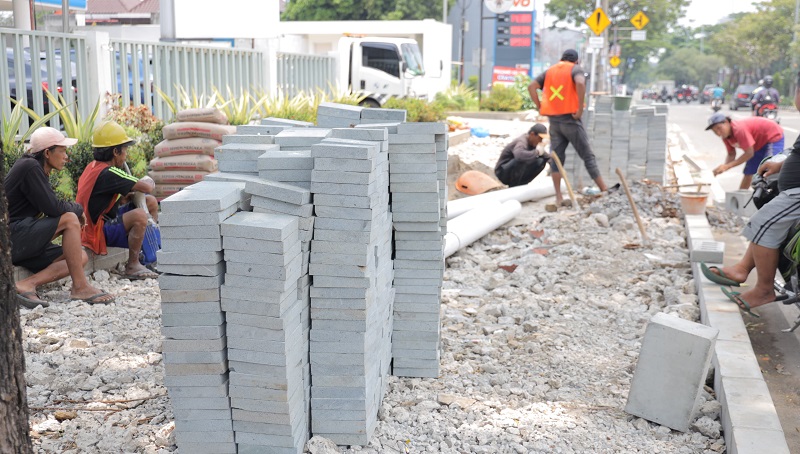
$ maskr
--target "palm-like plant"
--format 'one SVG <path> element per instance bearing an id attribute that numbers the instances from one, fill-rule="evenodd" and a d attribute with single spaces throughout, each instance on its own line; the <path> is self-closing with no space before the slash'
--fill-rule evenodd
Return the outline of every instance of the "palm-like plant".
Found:
<path id="1" fill-rule="evenodd" d="M 98 99 L 92 112 L 84 119 L 78 109 L 72 110 L 72 104 L 68 104 L 61 93 L 56 96 L 49 91 L 45 89 L 45 93 L 51 104 L 56 110 L 60 116 L 64 130 L 68 137 L 77 139 L 79 142 L 92 140 L 91 139 L 100 111 L 100 100 Z"/>
<path id="2" fill-rule="evenodd" d="M 238 97 L 234 95 L 233 91 L 228 86 L 227 91 L 228 95 L 227 100 L 220 90 L 214 87 L 214 92 L 217 102 L 216 107 L 226 114 L 230 124 L 235 125 L 245 125 L 257 117 L 261 111 L 261 107 L 268 101 L 268 96 L 262 96 L 258 98 L 245 89 Z"/>
<path id="3" fill-rule="evenodd" d="M 3 152 L 10 152 L 18 148 L 18 144 L 27 140 L 34 131 L 41 126 L 47 124 L 51 119 L 62 111 L 63 107 L 42 116 L 38 115 L 35 111 L 21 104 L 16 100 L 12 98 L 11 101 L 15 105 L 9 117 L 2 117 L 2 124 Z M 27 131 L 18 138 L 17 137 L 23 121 L 25 121 L 25 113 L 34 121 L 30 126 Z"/>

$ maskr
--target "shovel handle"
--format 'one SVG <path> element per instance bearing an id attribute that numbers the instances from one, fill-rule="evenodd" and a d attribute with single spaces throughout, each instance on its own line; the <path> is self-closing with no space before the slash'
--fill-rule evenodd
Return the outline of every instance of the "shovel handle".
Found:
<path id="1" fill-rule="evenodd" d="M 629 202 L 632 208 L 633 213 L 642 237 L 643 242 L 649 243 L 649 238 L 645 230 L 636 205 L 633 198 L 628 186 L 625 178 L 620 168 L 616 168 L 616 173 L 620 179 L 620 181 L 623 187 Z"/>

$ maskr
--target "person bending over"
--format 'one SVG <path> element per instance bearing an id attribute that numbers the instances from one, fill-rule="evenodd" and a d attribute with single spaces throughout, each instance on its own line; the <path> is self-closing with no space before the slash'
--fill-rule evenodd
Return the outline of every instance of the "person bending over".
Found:
<path id="1" fill-rule="evenodd" d="M 129 252 L 124 277 L 133 280 L 157 278 L 158 274 L 147 269 L 139 260 L 148 220 L 148 213 L 140 208 L 135 208 L 128 200 L 130 191 L 139 191 L 147 194 L 146 199 L 148 210 L 153 218 L 157 219 L 158 204 L 155 198 L 148 194 L 153 191 L 155 185 L 152 179 L 148 177 L 137 179 L 124 170 L 127 157 L 127 148 L 134 142 L 116 122 L 105 122 L 93 133 L 92 142 L 94 160 L 86 167 L 78 182 L 77 200 L 87 212 L 87 222 L 82 235 L 82 244 L 97 254 L 107 254 L 107 247 L 127 248 Z"/>
<path id="2" fill-rule="evenodd" d="M 709 118 L 706 130 L 711 130 L 722 139 L 727 151 L 726 162 L 718 166 L 712 171 L 715 176 L 741 164 L 746 163 L 743 171 L 744 175 L 740 184 L 740 189 L 748 189 L 752 183 L 752 179 L 763 159 L 782 152 L 784 147 L 784 136 L 783 129 L 776 123 L 761 117 L 750 117 L 740 120 L 733 120 L 721 113 L 715 113 Z M 736 155 L 736 148 L 741 148 L 744 152 L 737 159 Z"/>
<path id="3" fill-rule="evenodd" d="M 538 123 L 531 127 L 527 134 L 523 134 L 507 145 L 502 151 L 494 170 L 496 177 L 503 183 L 511 187 L 528 184 L 543 170 L 550 157 L 548 153 L 537 150 L 537 146 L 543 141 L 543 135 L 547 135 L 547 128 L 542 124 Z"/>
<path id="4" fill-rule="evenodd" d="M 67 148 L 78 141 L 63 136 L 57 129 L 42 126 L 31 135 L 30 151 L 18 159 L 7 174 L 3 183 L 8 203 L 8 222 L 11 238 L 11 248 L 12 264 L 26 268 L 35 274 L 15 283 L 19 304 L 30 309 L 40 305 L 46 307 L 50 304 L 38 296 L 37 287 L 68 276 L 72 277 L 71 299 L 84 301 L 91 304 L 106 304 L 114 301 L 114 297 L 106 292 L 90 285 L 84 273 L 84 267 L 88 260 L 88 256 L 81 246 L 81 230 L 86 221 L 83 207 L 77 203 L 59 200 L 50 185 L 49 176 L 53 170 L 62 170 L 68 161 Z M 52 241 L 61 236 L 61 245 L 56 245 Z"/>

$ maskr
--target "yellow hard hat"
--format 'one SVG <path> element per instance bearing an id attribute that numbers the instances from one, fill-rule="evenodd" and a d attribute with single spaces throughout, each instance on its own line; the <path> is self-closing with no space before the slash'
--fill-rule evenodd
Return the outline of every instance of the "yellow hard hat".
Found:
<path id="1" fill-rule="evenodd" d="M 92 146 L 96 148 L 105 148 L 132 143 L 135 141 L 127 136 L 123 128 L 115 122 L 112 121 L 108 121 L 101 124 L 94 132 L 92 138 Z"/>

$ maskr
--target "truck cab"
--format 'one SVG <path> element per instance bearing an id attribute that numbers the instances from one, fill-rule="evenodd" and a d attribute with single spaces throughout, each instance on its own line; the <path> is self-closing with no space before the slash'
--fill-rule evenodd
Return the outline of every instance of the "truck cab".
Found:
<path id="1" fill-rule="evenodd" d="M 344 88 L 365 97 L 361 104 L 372 107 L 378 107 L 391 97 L 404 97 L 427 98 L 426 88 L 424 82 L 425 70 L 419 46 L 416 40 L 405 38 L 371 37 L 343 37 L 338 44 L 339 68 L 339 81 L 343 83 Z"/>

